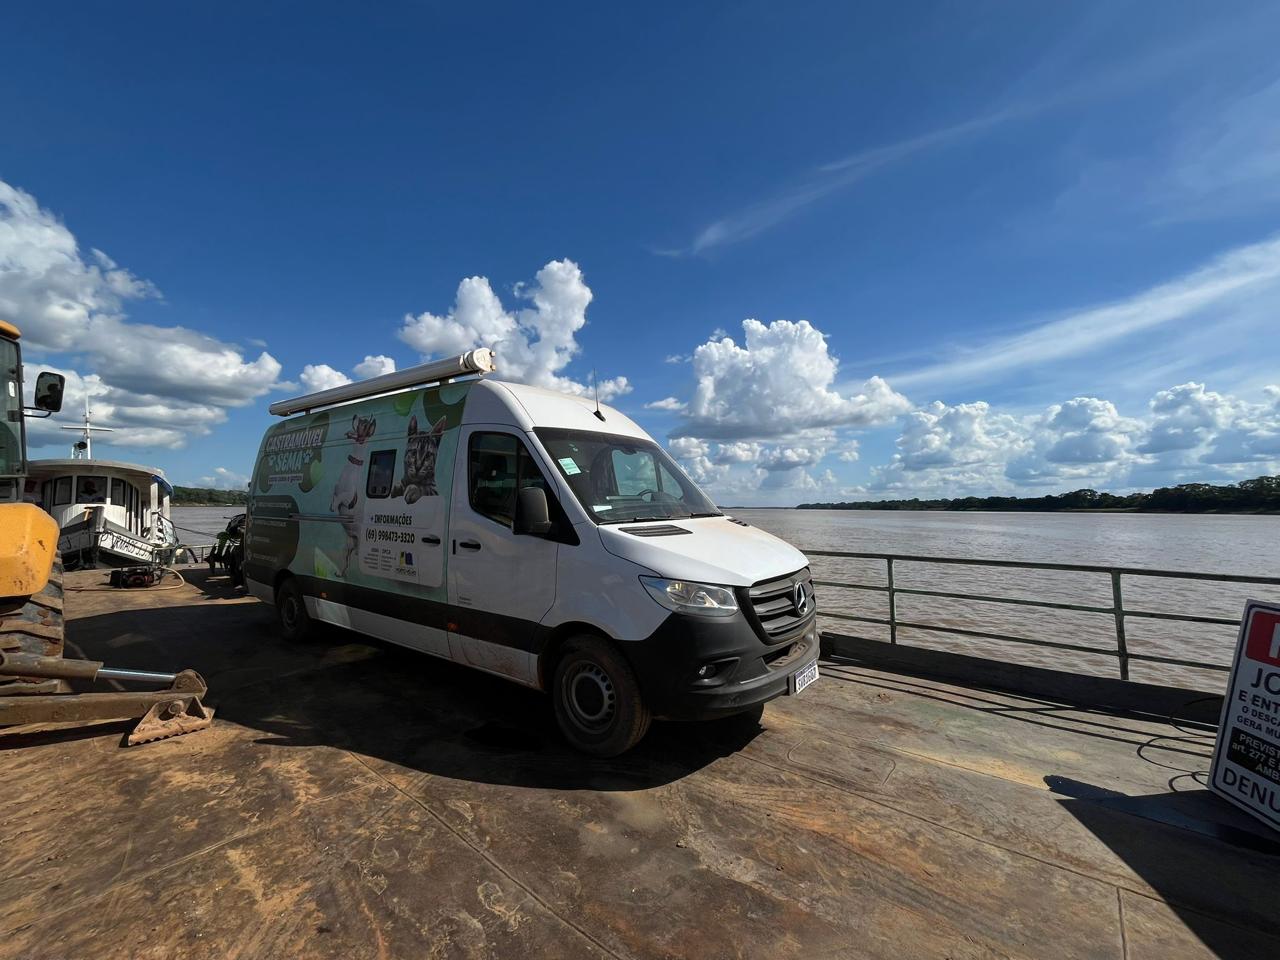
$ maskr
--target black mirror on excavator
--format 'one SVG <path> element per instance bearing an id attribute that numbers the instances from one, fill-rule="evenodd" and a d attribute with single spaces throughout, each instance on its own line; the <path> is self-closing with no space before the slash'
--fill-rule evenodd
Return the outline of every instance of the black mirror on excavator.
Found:
<path id="1" fill-rule="evenodd" d="M 51 413 L 56 413 L 60 411 L 62 406 L 65 383 L 64 375 L 50 371 L 43 371 L 38 375 L 34 395 L 34 405 L 37 409 Z"/>

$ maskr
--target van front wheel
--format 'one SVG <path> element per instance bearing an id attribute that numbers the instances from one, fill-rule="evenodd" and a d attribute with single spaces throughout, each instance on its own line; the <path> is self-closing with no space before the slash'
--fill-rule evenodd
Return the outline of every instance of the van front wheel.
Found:
<path id="1" fill-rule="evenodd" d="M 629 665 L 620 653 L 602 638 L 582 635 L 569 641 L 555 669 L 552 690 L 556 719 L 566 739 L 578 750 L 598 757 L 612 757 L 624 753 L 642 739 L 650 726 L 651 715 L 642 698 L 639 686 Z"/>
<path id="2" fill-rule="evenodd" d="M 275 605 L 281 633 L 287 641 L 304 641 L 308 639 L 313 629 L 313 623 L 306 609 L 302 592 L 295 579 L 289 577 L 276 590 Z"/>

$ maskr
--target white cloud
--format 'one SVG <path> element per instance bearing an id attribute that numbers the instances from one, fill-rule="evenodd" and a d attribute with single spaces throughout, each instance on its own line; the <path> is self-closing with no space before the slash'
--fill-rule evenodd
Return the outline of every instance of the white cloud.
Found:
<path id="1" fill-rule="evenodd" d="M 307 364 L 303 369 L 299 378 L 306 393 L 312 393 L 343 386 L 352 382 L 350 377 L 338 370 L 326 364 Z"/>
<path id="2" fill-rule="evenodd" d="M 1016 483 L 1062 483 L 1093 486 L 1115 482 L 1141 459 L 1135 449 L 1145 428 L 1139 421 L 1121 417 L 1111 402 L 1094 398 L 1080 397 L 1051 407 L 1041 416 L 1031 420 L 1026 424 L 1029 448 L 1010 460 L 1005 467 L 1005 475 Z"/>
<path id="3" fill-rule="evenodd" d="M 851 389 L 837 384 L 838 362 L 830 353 L 824 334 L 806 321 L 776 321 L 768 325 L 746 319 L 741 346 L 720 329 L 693 352 L 694 396 L 680 411 L 681 421 L 669 443 L 673 455 L 721 501 L 773 499 L 836 491 L 839 481 L 830 469 L 818 469 L 830 454 L 847 463 L 858 460 L 858 441 L 846 435 L 847 431 L 887 424 L 911 410 L 910 402 L 877 377 Z"/>
<path id="4" fill-rule="evenodd" d="M 537 274 L 532 286 L 517 285 L 515 295 L 533 305 L 512 312 L 505 309 L 486 277 L 474 276 L 460 282 L 452 310 L 442 315 L 426 312 L 405 317 L 397 336 L 427 358 L 458 353 L 477 347 L 491 347 L 497 352 L 498 377 L 583 396 L 592 395 L 592 385 L 566 377 L 561 373 L 581 350 L 575 335 L 586 325 L 586 310 L 593 297 L 577 264 L 567 259 L 549 262 Z M 598 381 L 600 400 L 610 400 L 632 389 L 624 376 Z"/>
<path id="5" fill-rule="evenodd" d="M 760 443 L 742 441 L 717 444 L 713 458 L 713 462 L 721 464 L 755 463 L 760 457 L 762 448 Z"/>
<path id="6" fill-rule="evenodd" d="M 667 397 L 661 400 L 649 402 L 644 405 L 645 409 L 664 411 L 684 411 L 686 404 L 674 397 Z"/>
<path id="7" fill-rule="evenodd" d="M 131 390 L 231 406 L 245 405 L 274 388 L 280 369 L 278 362 L 266 352 L 248 362 L 238 348 L 189 329 L 126 322 L 121 312 L 124 302 L 160 296 L 152 283 L 138 279 L 99 250 L 91 250 L 86 262 L 72 233 L 30 195 L 0 180 L 0 313 L 21 327 L 28 350 L 70 353 L 85 357 L 108 383 Z"/>
<path id="8" fill-rule="evenodd" d="M 1180 464 L 1199 463 L 1223 465 L 1248 465 L 1280 461 L 1280 385 L 1264 387 L 1262 402 L 1250 402 L 1209 390 L 1203 384 L 1188 382 L 1158 393 L 1150 403 L 1153 420 L 1150 432 L 1141 448 L 1144 452 L 1162 455 L 1166 460 Z"/>
<path id="9" fill-rule="evenodd" d="M 365 355 L 367 356 L 352 369 L 356 379 L 367 379 L 391 373 L 396 370 L 396 364 L 394 359 L 385 355 Z"/>
<path id="10" fill-rule="evenodd" d="M 694 352 L 695 390 L 678 433 L 713 439 L 772 439 L 825 428 L 862 427 L 886 423 L 909 410 L 912 404 L 877 376 L 868 380 L 852 394 L 834 387 L 839 362 L 829 354 L 825 335 L 806 321 L 775 321 L 767 326 L 753 319 L 742 323 L 744 342 L 741 346 L 727 336 L 701 344 Z"/>
<path id="11" fill-rule="evenodd" d="M 36 376 L 42 369 L 57 372 L 66 377 L 62 411 L 51 418 L 29 418 L 26 425 L 30 448 L 70 445 L 80 438 L 78 433 L 61 429 L 63 424 L 73 426 L 82 423 L 86 397 L 90 403 L 92 424 L 111 428 L 111 432 L 94 433 L 93 444 L 140 448 L 153 447 L 175 449 L 184 446 L 190 438 L 207 435 L 213 428 L 226 420 L 226 411 L 219 407 L 135 393 L 109 385 L 97 374 L 83 375 L 72 369 L 24 362 L 23 376 L 28 406 L 32 403 Z"/>
<path id="12" fill-rule="evenodd" d="M 220 466 L 214 468 L 213 474 L 200 477 L 195 486 L 208 488 L 230 490 L 244 489 L 249 483 L 249 477 L 224 467 Z"/>
<path id="13" fill-rule="evenodd" d="M 838 446 L 835 452 L 839 460 L 843 462 L 850 463 L 857 462 L 860 458 L 860 445 L 858 440 L 854 439 L 848 439 Z"/>
<path id="14" fill-rule="evenodd" d="M 901 496 L 947 496 L 1016 494 L 1033 488 L 1063 490 L 1085 487 L 1121 489 L 1207 479 L 1225 483 L 1240 476 L 1280 472 L 1280 387 L 1267 387 L 1261 403 L 1208 391 L 1203 384 L 1187 383 L 1157 392 L 1144 417 L 1124 417 L 1110 401 L 1084 396 L 1051 406 L 1038 415 L 1022 416 L 993 411 L 984 401 L 949 406 L 936 402 L 907 416 L 891 462 L 873 469 L 871 488 L 882 494 L 890 490 Z"/>
<path id="15" fill-rule="evenodd" d="M 678 364 L 690 362 L 693 357 L 689 354 L 672 354 L 664 357 L 664 362 L 668 364 Z"/>
<path id="16" fill-rule="evenodd" d="M 816 466 L 826 454 L 826 448 L 822 446 L 776 446 L 765 448 L 761 453 L 758 462 L 761 469 L 771 472 L 785 471 L 797 468 Z"/>
<path id="17" fill-rule="evenodd" d="M 1201 447 L 1216 433 L 1229 425 L 1239 413 L 1238 404 L 1218 393 L 1206 390 L 1203 384 L 1189 382 L 1158 392 L 1149 405 L 1154 418 L 1150 433 L 1141 446 L 1143 452 L 1158 454 Z"/>
<path id="18" fill-rule="evenodd" d="M 657 250 L 661 255 L 674 256 L 704 253 L 715 248 L 742 242 L 773 228 L 818 201 L 869 176 L 885 167 L 925 151 L 943 146 L 1031 111 L 1019 109 L 1002 109 L 912 137 L 862 150 L 809 171 L 796 183 L 711 223 L 699 231 L 687 248 Z"/>
<path id="19" fill-rule="evenodd" d="M 349 384 L 355 379 L 363 380 L 393 372 L 397 368 L 393 358 L 383 355 L 366 355 L 364 359 L 353 367 L 351 376 L 332 366 L 322 363 L 305 365 L 299 376 L 302 387 L 306 393 L 318 392 Z"/>
<path id="20" fill-rule="evenodd" d="M 1120 301 L 1077 311 L 1029 330 L 958 352 L 953 359 L 893 376 L 899 386 L 954 384 L 990 379 L 1013 370 L 1031 368 L 1068 357 L 1099 352 L 1125 337 L 1196 316 L 1211 308 L 1219 309 L 1264 292 L 1274 292 L 1280 281 L 1280 235 L 1255 244 L 1236 248 L 1187 274 Z"/>
<path id="21" fill-rule="evenodd" d="M 191 329 L 130 322 L 122 312 L 126 302 L 160 298 L 157 289 L 94 248 L 83 254 L 73 233 L 31 195 L 0 180 L 0 315 L 14 322 L 23 332 L 29 370 L 47 367 L 51 356 L 74 354 L 75 363 L 58 365 L 73 377 L 62 419 L 75 418 L 86 392 L 93 394 L 96 423 L 120 428 L 113 434 L 103 434 L 96 442 L 140 446 L 181 446 L 190 435 L 201 435 L 226 418 L 226 408 L 247 405 L 277 386 L 281 365 L 267 352 L 250 361 L 239 348 Z M 48 420 L 33 428 L 35 443 L 60 443 L 69 435 L 52 433 Z M 91 368 L 92 374 L 82 377 L 66 367 Z"/>

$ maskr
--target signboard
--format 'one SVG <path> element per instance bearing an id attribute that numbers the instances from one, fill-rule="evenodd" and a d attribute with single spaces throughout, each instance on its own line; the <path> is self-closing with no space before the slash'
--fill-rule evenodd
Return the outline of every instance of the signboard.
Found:
<path id="1" fill-rule="evenodd" d="M 144 541 L 115 532 L 103 532 L 100 537 L 98 543 L 100 549 L 136 559 L 143 562 L 150 562 L 155 559 L 152 547 Z"/>
<path id="2" fill-rule="evenodd" d="M 1275 828 L 1280 830 L 1280 605 L 1247 601 L 1220 724 L 1210 780 L 1212 790 Z"/>

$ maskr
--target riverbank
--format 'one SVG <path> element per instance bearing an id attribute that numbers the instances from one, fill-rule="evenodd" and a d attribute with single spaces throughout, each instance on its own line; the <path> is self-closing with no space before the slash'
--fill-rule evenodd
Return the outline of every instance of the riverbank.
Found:
<path id="1" fill-rule="evenodd" d="M 1119 495 L 1087 488 L 1060 494 L 1032 497 L 994 496 L 980 497 L 804 503 L 796 509 L 914 511 L 952 511 L 995 510 L 1011 512 L 1086 512 L 1227 513 L 1257 514 L 1262 513 L 1280 513 L 1280 476 L 1262 476 L 1226 485 L 1194 483 L 1158 488 L 1148 493 L 1140 492 Z"/>

